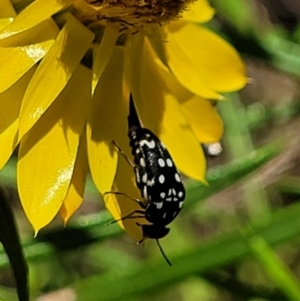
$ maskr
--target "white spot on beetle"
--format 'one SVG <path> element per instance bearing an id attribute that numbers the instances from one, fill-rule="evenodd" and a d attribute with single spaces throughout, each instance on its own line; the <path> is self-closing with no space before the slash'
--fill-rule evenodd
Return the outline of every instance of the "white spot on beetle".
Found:
<path id="1" fill-rule="evenodd" d="M 167 213 L 166 211 L 163 215 L 164 220 L 165 219 L 167 215 Z"/>
<path id="2" fill-rule="evenodd" d="M 151 186 L 153 186 L 155 182 L 154 178 L 152 178 L 152 179 L 147 181 L 147 186 L 153 187 Z"/>
<path id="3" fill-rule="evenodd" d="M 140 159 L 140 166 L 142 167 L 146 167 L 146 163 L 144 158 L 142 156 Z"/>
<path id="4" fill-rule="evenodd" d="M 143 145 L 147 145 L 149 149 L 151 149 L 155 148 L 155 144 L 154 140 L 149 141 L 145 140 L 141 140 L 143 141 L 140 141 L 140 145 L 143 146 Z"/>
<path id="5" fill-rule="evenodd" d="M 180 198 L 183 197 L 183 192 L 181 190 L 178 194 L 179 199 Z"/>
<path id="6" fill-rule="evenodd" d="M 156 202 L 158 203 L 154 202 L 152 203 L 155 205 L 157 209 L 161 209 L 163 206 L 163 202 Z"/>
<path id="7" fill-rule="evenodd" d="M 177 182 L 181 182 L 181 178 L 179 174 L 177 173 L 175 173 L 175 178 Z"/>
<path id="8" fill-rule="evenodd" d="M 142 182 L 145 183 L 147 182 L 147 173 L 144 173 L 142 177 Z"/>
<path id="9" fill-rule="evenodd" d="M 148 199 L 147 186 L 144 186 L 143 189 L 143 197 L 146 199 Z"/>
<path id="10" fill-rule="evenodd" d="M 138 174 L 137 173 L 136 178 L 137 183 L 140 183 L 140 178 Z"/>
<path id="11" fill-rule="evenodd" d="M 165 167 L 165 161 L 161 158 L 159 158 L 158 161 L 159 166 L 161 167 Z"/>
<path id="12" fill-rule="evenodd" d="M 160 175 L 159 177 L 159 181 L 162 185 L 165 181 L 165 176 L 164 175 Z"/>
<path id="13" fill-rule="evenodd" d="M 175 197 L 176 195 L 176 191 L 173 187 L 172 192 Z"/>
<path id="14" fill-rule="evenodd" d="M 163 200 L 166 196 L 166 193 L 165 192 L 161 192 L 160 195 L 160 196 Z"/>
<path id="15" fill-rule="evenodd" d="M 169 167 L 172 167 L 173 165 L 173 163 L 171 159 L 169 158 L 167 158 L 166 162 Z"/>
<path id="16" fill-rule="evenodd" d="M 168 201 L 172 201 L 174 199 L 171 197 L 169 197 L 164 200 Z"/>

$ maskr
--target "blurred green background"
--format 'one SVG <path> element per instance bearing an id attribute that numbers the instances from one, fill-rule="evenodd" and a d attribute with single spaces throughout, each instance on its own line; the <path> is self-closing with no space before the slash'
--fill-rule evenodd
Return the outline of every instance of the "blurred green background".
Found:
<path id="1" fill-rule="evenodd" d="M 37 301 L 115 301 L 119 300 L 226 301 L 300 300 L 300 196 L 300 137 L 299 133 L 300 117 L 300 25 L 300 3 L 293 0 L 215 0 L 210 2 L 217 10 L 216 16 L 207 26 L 227 39 L 243 56 L 251 82 L 241 93 L 226 95 L 228 101 L 219 103 L 217 107 L 224 121 L 225 133 L 222 143 L 224 151 L 218 158 L 208 158 L 208 186 L 186 180 L 187 196 L 184 210 L 171 226 L 171 234 L 161 241 L 165 252 L 173 264 L 171 268 L 167 265 L 154 241 L 148 241 L 145 246 L 139 246 L 115 225 L 106 226 L 111 218 L 103 207 L 100 197 L 89 180 L 87 187 L 84 204 L 65 229 L 58 218 L 34 239 L 32 230 L 22 211 L 15 188 L 15 163 L 13 158 L 0 174 L 0 181 L 10 199 L 20 232 L 24 253 L 29 266 L 31 298 Z M 5 251 L 0 246 L 0 299 L 11 301 L 18 300 L 15 291 L 15 282 Z"/>

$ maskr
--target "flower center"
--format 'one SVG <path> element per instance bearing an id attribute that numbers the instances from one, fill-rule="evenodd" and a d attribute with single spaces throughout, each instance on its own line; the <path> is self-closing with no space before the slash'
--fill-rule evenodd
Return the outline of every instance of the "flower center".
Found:
<path id="1" fill-rule="evenodd" d="M 181 12 L 185 10 L 189 3 L 194 2 L 194 0 L 84 0 L 85 4 L 89 6 L 89 14 L 85 13 L 85 20 L 81 18 L 82 21 L 86 23 L 92 23 L 99 22 L 103 25 L 105 25 L 107 21 L 118 23 L 123 27 L 133 27 L 138 28 L 142 27 L 146 24 L 162 24 L 170 22 L 171 20 L 179 18 Z M 83 15 L 81 8 L 83 7 L 81 2 L 80 9 L 77 4 L 82 1 L 78 0 L 73 0 L 77 9 L 77 13 Z M 85 7 L 85 11 L 87 11 L 87 7 Z"/>

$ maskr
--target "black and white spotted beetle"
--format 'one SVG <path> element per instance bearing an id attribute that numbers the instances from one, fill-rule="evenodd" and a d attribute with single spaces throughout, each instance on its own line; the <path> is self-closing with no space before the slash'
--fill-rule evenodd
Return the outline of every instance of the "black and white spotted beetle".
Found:
<path id="1" fill-rule="evenodd" d="M 180 175 L 167 149 L 157 136 L 148 129 L 141 127 L 134 104 L 132 96 L 130 96 L 130 107 L 128 119 L 130 145 L 132 149 L 132 154 L 134 158 L 134 163 L 132 163 L 120 148 L 115 144 L 119 151 L 133 168 L 135 172 L 137 186 L 141 192 L 143 200 L 135 199 L 143 210 L 136 210 L 125 216 L 121 220 L 142 217 L 146 219 L 150 224 L 137 224 L 142 227 L 143 238 L 140 243 L 146 238 L 155 239 L 164 257 L 170 266 L 171 264 L 164 253 L 159 243 L 158 239 L 165 237 L 171 231 L 166 226 L 174 220 L 182 208 L 185 196 L 185 189 Z M 112 192 L 116 194 L 124 195 L 132 199 L 134 199 L 121 192 Z"/>

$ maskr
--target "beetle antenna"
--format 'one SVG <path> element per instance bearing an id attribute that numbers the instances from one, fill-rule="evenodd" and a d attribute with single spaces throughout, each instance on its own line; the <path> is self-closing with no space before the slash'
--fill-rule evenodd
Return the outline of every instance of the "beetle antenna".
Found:
<path id="1" fill-rule="evenodd" d="M 160 244 L 158 239 L 156 239 L 156 241 L 161 253 L 168 264 L 170 266 L 172 266 L 172 264 L 168 258 L 167 257 L 164 251 L 163 250 L 162 246 Z"/>

